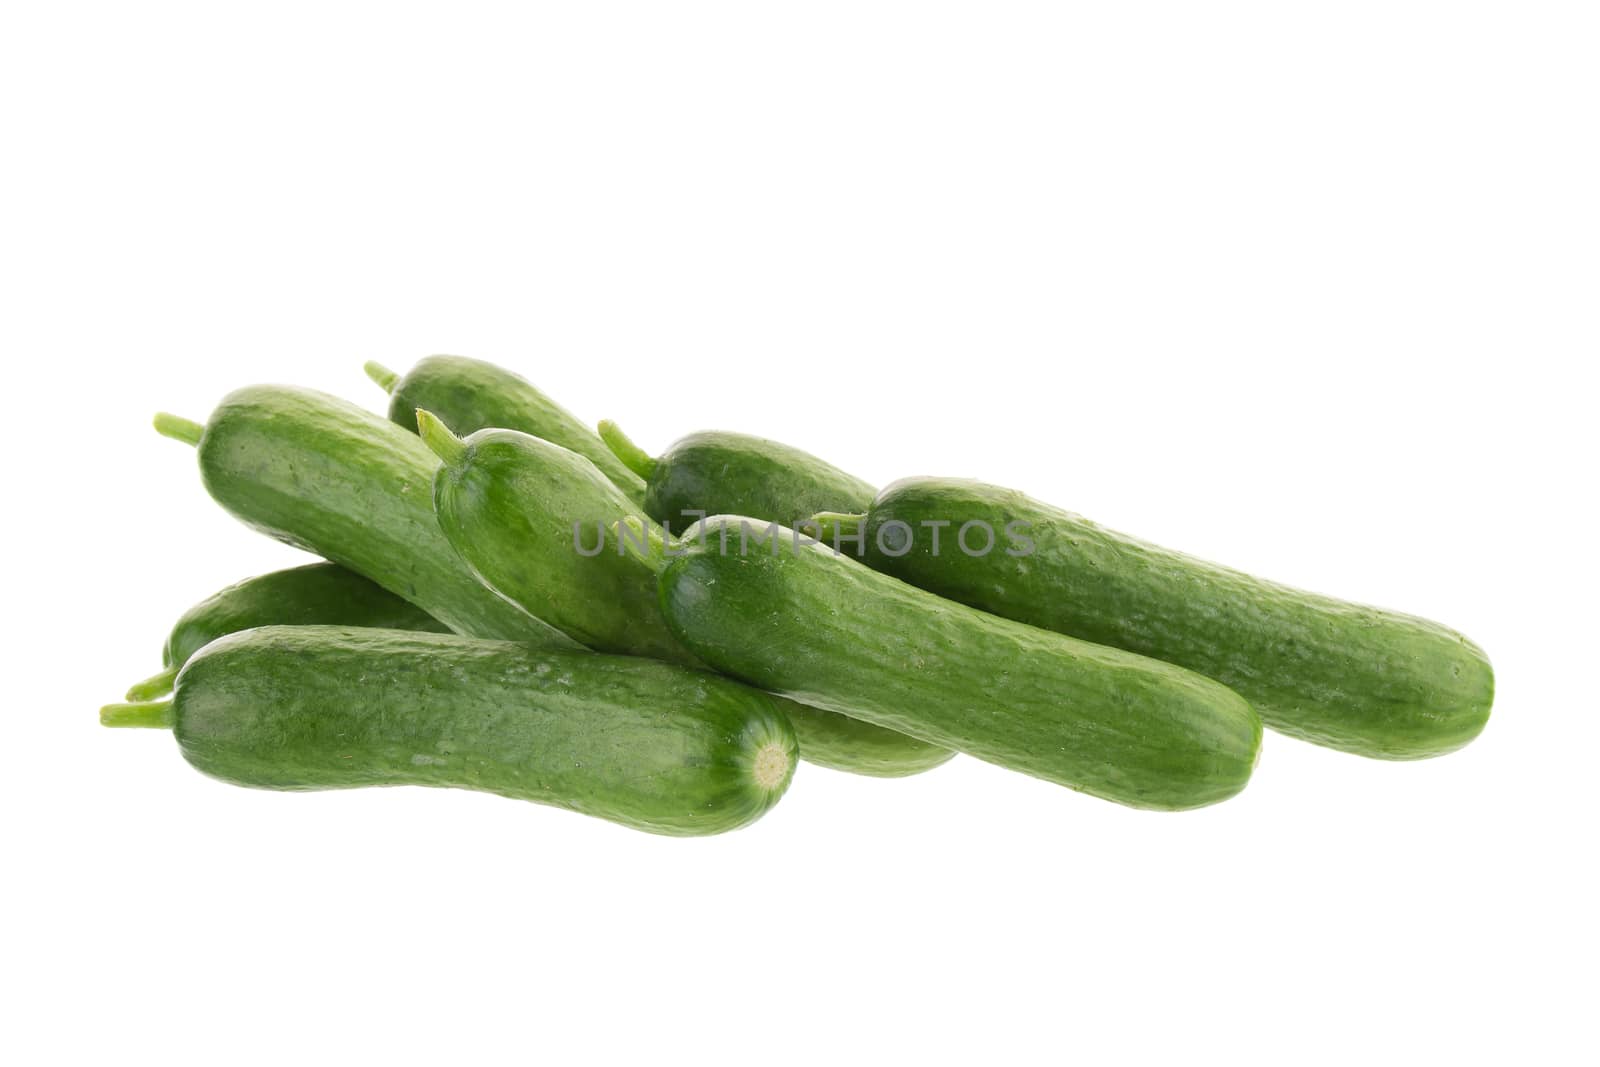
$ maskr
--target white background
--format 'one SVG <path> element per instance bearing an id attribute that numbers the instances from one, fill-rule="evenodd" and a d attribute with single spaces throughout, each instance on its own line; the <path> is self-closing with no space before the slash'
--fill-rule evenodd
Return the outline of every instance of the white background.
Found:
<path id="1" fill-rule="evenodd" d="M 1595 1062 L 1595 360 L 1600 348 L 1600 63 L 1592 3 L 873 4 L 273 5 L 12 3 L 0 20 L 0 323 L 9 428 L 4 993 L 6 1059 L 13 1062 L 485 1062 Z M 1496 661 L 1500 696 L 1486 734 L 1464 752 L 1431 762 L 1384 765 L 1269 735 L 1254 783 L 1228 804 L 1182 816 L 1133 812 L 965 759 L 910 781 L 877 781 L 802 766 L 785 801 L 756 827 L 708 841 L 663 840 L 555 810 L 470 793 L 403 789 L 289 796 L 231 788 L 191 771 L 167 734 L 100 730 L 94 709 L 152 670 L 170 621 L 215 586 L 298 560 L 213 507 L 184 448 L 149 431 L 154 409 L 201 418 L 229 388 L 262 380 L 305 383 L 382 407 L 360 364 L 376 358 L 399 368 L 438 350 L 508 363 L 585 418 L 614 417 L 650 449 L 705 427 L 756 432 L 808 448 L 878 483 L 911 473 L 970 475 L 1017 487 L 1123 530 L 1284 581 L 1434 617 L 1474 636 Z"/>

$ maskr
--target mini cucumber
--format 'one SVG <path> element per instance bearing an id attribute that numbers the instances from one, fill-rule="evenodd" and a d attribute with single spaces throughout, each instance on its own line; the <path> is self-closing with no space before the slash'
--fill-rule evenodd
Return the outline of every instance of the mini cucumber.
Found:
<path id="1" fill-rule="evenodd" d="M 342 565 L 416 605 L 458 633 L 479 637 L 574 644 L 547 624 L 499 598 L 476 581 L 442 535 L 433 513 L 430 488 L 438 461 L 416 436 L 365 410 L 326 394 L 292 387 L 264 385 L 244 388 L 226 396 L 204 426 L 163 413 L 154 420 L 158 432 L 196 446 L 203 482 L 215 501 L 244 523 L 275 538 Z"/>
<path id="2" fill-rule="evenodd" d="M 485 585 L 596 650 L 697 663 L 669 631 L 659 612 L 654 572 L 621 550 L 606 528 L 635 514 L 635 506 L 584 457 L 528 434 L 504 429 L 481 430 L 462 440 L 430 412 L 418 412 L 421 439 L 444 460 L 432 487 L 439 526 L 470 569 Z M 879 776 L 900 776 L 926 770 L 950 758 L 949 750 L 824 711 L 783 702 L 799 737 L 802 758 L 832 768 Z"/>
<path id="3" fill-rule="evenodd" d="M 315 626 L 270 626 L 236 633 L 209 644 L 183 667 L 170 701 L 112 705 L 101 711 L 108 726 L 169 726 L 188 762 L 209 775 L 240 785 L 279 790 L 313 790 L 403 784 L 467 788 L 564 808 L 668 836 L 714 834 L 747 825 L 768 810 L 787 789 L 797 745 L 788 723 L 765 694 L 708 673 L 642 659 L 538 648 L 524 644 L 390 630 Z"/>
<path id="4" fill-rule="evenodd" d="M 126 695 L 129 701 L 151 700 L 170 691 L 175 677 L 190 657 L 210 642 L 231 633 L 260 626 L 324 624 L 447 633 L 448 628 L 411 603 L 337 564 L 322 562 L 277 571 L 243 580 L 212 595 L 185 611 L 173 627 L 162 650 L 163 671 L 133 686 Z"/>
<path id="5" fill-rule="evenodd" d="M 777 546 L 741 552 L 729 532 L 746 519 L 715 517 L 686 532 L 681 555 L 655 554 L 662 608 L 669 627 L 701 660 L 732 676 L 807 704 L 838 710 L 1083 792 L 1136 807 L 1176 811 L 1225 800 L 1244 787 L 1257 759 L 1262 724 L 1243 698 L 1218 683 L 1172 665 L 986 614 L 871 570 L 819 543 L 795 547 L 786 531 Z"/>
<path id="6" fill-rule="evenodd" d="M 1493 671 L 1484 653 L 1463 635 L 1430 621 L 1289 588 L 1127 537 L 1013 491 L 960 479 L 914 478 L 886 487 L 871 506 L 860 545 L 870 566 L 935 593 L 1011 619 L 1175 663 L 1225 683 L 1249 700 L 1269 727 L 1312 742 L 1379 759 L 1416 759 L 1451 752 L 1478 735 L 1487 722 L 1493 698 Z M 1001 533 L 1000 545 L 986 554 L 970 555 L 954 542 L 958 526 L 976 520 Z M 1016 521 L 1034 546 L 1028 555 L 1011 555 L 1002 531 Z M 928 523 L 948 522 L 941 553 L 935 553 Z M 975 550 L 988 539 L 975 527 L 968 540 Z M 853 525 L 851 516 L 823 516 L 825 523 Z"/>
<path id="7" fill-rule="evenodd" d="M 581 454 L 595 464 L 605 476 L 636 504 L 644 499 L 645 483 L 615 457 L 594 431 L 523 378 L 490 363 L 458 356 L 435 355 L 423 359 L 403 376 L 375 362 L 365 364 L 366 374 L 390 394 L 389 419 L 415 434 L 417 408 L 429 410 L 462 435 L 488 428 L 507 428 L 525 432 Z"/>
<path id="8" fill-rule="evenodd" d="M 599 424 L 600 438 L 631 471 L 646 482 L 643 504 L 646 515 L 679 534 L 701 517 L 723 514 L 751 516 L 794 526 L 818 511 L 864 511 L 876 492 L 873 486 L 799 449 L 763 438 L 727 432 L 699 432 L 680 439 L 658 457 L 649 457 L 610 420 Z"/>

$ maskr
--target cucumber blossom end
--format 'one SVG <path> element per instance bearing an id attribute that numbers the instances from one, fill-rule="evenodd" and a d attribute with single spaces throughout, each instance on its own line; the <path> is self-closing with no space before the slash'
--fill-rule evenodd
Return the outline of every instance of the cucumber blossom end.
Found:
<path id="1" fill-rule="evenodd" d="M 757 786 L 770 792 L 783 792 L 796 766 L 796 759 L 792 748 L 774 741 L 764 744 L 757 752 L 752 763 L 751 774 Z"/>

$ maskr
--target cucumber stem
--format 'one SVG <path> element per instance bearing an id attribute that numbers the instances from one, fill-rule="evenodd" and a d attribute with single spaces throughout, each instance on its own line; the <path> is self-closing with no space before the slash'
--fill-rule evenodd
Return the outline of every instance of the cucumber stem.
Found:
<path id="1" fill-rule="evenodd" d="M 118 728 L 171 728 L 173 724 L 173 700 L 168 700 L 108 704 L 100 709 L 100 721 L 103 726 Z"/>
<path id="2" fill-rule="evenodd" d="M 128 689 L 124 699 L 131 702 L 140 702 L 149 701 L 165 695 L 171 691 L 178 671 L 177 667 L 168 667 L 157 673 L 136 683 Z"/>
<path id="3" fill-rule="evenodd" d="M 153 425 L 157 432 L 166 437 L 194 446 L 199 444 L 204 431 L 202 424 L 161 411 L 154 416 Z"/>
<path id="4" fill-rule="evenodd" d="M 647 524 L 636 516 L 630 515 L 609 525 L 608 532 L 627 554 L 643 564 L 653 572 L 659 574 L 666 564 L 665 542 L 659 530 L 652 524 Z"/>
<path id="5" fill-rule="evenodd" d="M 364 364 L 363 370 L 369 378 L 387 393 L 393 393 L 401 377 L 398 373 L 374 361 L 369 361 Z"/>
<path id="6" fill-rule="evenodd" d="M 803 525 L 814 524 L 818 531 L 817 540 L 833 547 L 841 536 L 852 538 L 859 536 L 860 526 L 866 522 L 867 514 L 861 513 L 819 512 L 814 515 Z"/>
<path id="7" fill-rule="evenodd" d="M 611 420 L 602 420 L 598 425 L 598 433 L 604 443 L 623 465 L 643 479 L 647 481 L 652 477 L 658 462 L 642 450 Z"/>
<path id="8" fill-rule="evenodd" d="M 444 422 L 427 410 L 418 408 L 416 412 L 419 436 L 430 449 L 442 459 L 447 467 L 454 468 L 459 467 L 465 459 L 467 448 L 461 438 L 454 434 Z"/>

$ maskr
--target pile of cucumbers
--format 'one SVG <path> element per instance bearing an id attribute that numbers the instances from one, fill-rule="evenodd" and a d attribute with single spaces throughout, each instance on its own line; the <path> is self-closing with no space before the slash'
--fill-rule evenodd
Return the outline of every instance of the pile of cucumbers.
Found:
<path id="1" fill-rule="evenodd" d="M 694 433 L 653 458 L 607 421 L 594 432 L 519 376 L 480 361 L 435 355 L 402 375 L 370 363 L 367 374 L 391 395 L 387 420 L 323 392 L 253 385 L 226 396 L 204 425 L 163 413 L 155 428 L 197 448 L 202 480 L 213 499 L 244 523 L 326 561 L 249 579 L 201 601 L 172 627 L 159 671 L 100 712 L 105 725 L 171 728 L 189 762 L 226 782 L 276 790 L 408 784 L 469 788 L 550 804 L 666 835 L 713 834 L 753 822 L 785 793 L 798 760 L 886 778 L 929 771 L 959 752 L 1128 806 L 1177 811 L 1222 801 L 1243 789 L 1258 759 L 1263 727 L 1370 758 L 1417 759 L 1456 750 L 1484 729 L 1494 682 L 1485 653 L 1459 633 L 1425 620 L 1294 590 L 1126 537 L 1012 491 L 970 481 L 913 477 L 880 490 L 817 458 L 776 442 L 732 433 Z"/>

